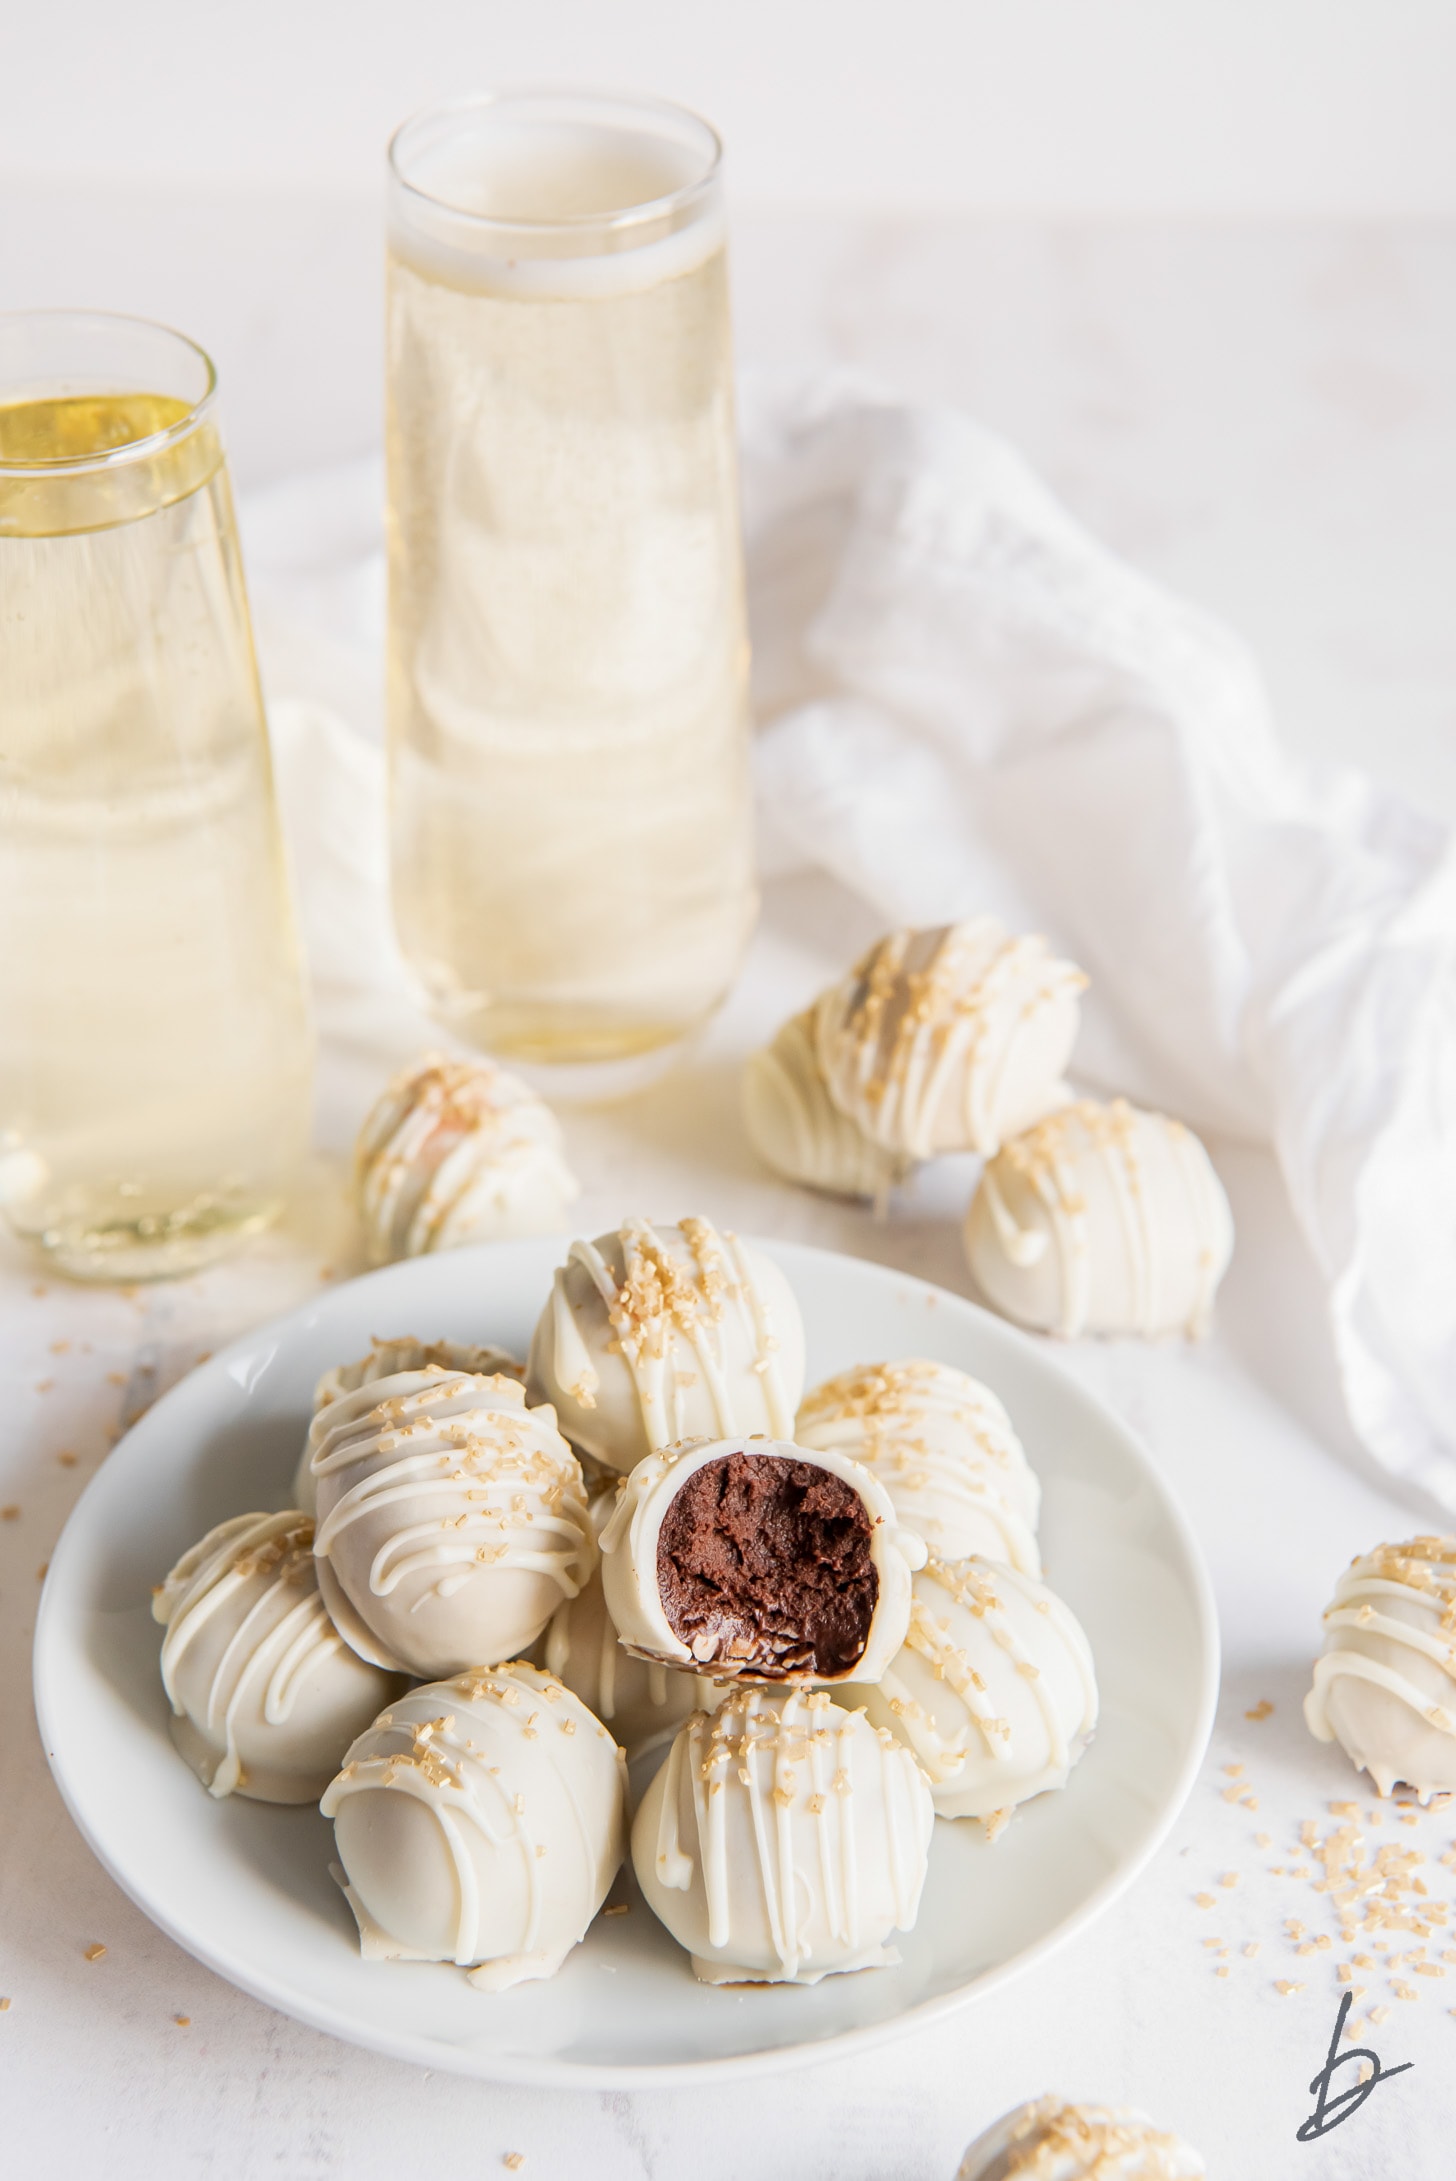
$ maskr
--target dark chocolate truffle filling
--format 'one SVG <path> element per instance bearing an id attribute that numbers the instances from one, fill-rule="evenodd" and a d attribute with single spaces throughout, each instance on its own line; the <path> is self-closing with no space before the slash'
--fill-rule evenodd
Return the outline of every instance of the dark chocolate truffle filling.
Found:
<path id="1" fill-rule="evenodd" d="M 657 1578 L 668 1624 L 706 1669 L 772 1680 L 800 1676 L 834 1677 L 851 1671 L 863 1655 L 878 1594 L 878 1573 L 871 1556 L 871 1522 L 863 1502 L 846 1479 L 809 1461 L 764 1453 L 732 1453 L 698 1468 L 669 1504 L 658 1538 Z"/>

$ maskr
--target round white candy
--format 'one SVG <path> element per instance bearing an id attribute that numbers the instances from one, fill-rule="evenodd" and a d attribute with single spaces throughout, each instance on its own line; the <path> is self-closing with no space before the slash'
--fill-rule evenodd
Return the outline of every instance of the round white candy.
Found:
<path id="1" fill-rule="evenodd" d="M 580 1188 L 564 1161 L 560 1126 L 547 1104 L 521 1080 L 485 1062 L 464 1063 L 430 1054 L 394 1079 L 366 1118 L 355 1149 L 355 1198 L 372 1262 L 380 1263 L 480 1241 L 548 1232 L 560 1226 Z"/>
<path id="2" fill-rule="evenodd" d="M 322 1592 L 344 1637 L 363 1656 L 425 1677 L 509 1659 L 535 1643 L 563 1596 L 574 1597 L 590 1575 L 596 1554 L 579 1464 L 558 1431 L 550 1407 L 529 1409 L 523 1387 L 514 1379 L 430 1370 L 376 1382 L 342 1396 L 325 1411 L 311 1460 L 319 1510 L 316 1543 Z"/>
<path id="3" fill-rule="evenodd" d="M 992 916 L 942 927 L 889 933 L 815 1003 L 814 1042 L 818 1065 L 834 1104 L 869 1138 L 889 1152 L 921 1160 L 941 1152 L 988 1153 L 1067 1097 L 1063 1076 L 1077 1033 L 1083 974 L 1072 964 L 1051 957 L 1041 937 L 1012 938 Z"/>
<path id="4" fill-rule="evenodd" d="M 1338 1741 L 1357 1768 L 1366 1770 L 1383 1796 L 1401 1781 L 1415 1790 L 1423 1804 L 1436 1792 L 1456 1790 L 1456 1537 L 1423 1536 L 1357 1557 L 1341 1577 L 1325 1617 L 1325 1642 L 1304 1707 L 1307 1724 L 1318 1740 Z"/>
<path id="5" fill-rule="evenodd" d="M 1134 1333 L 1149 1337 L 1178 1330 L 1205 1331 L 1215 1292 L 1232 1253 L 1233 1227 L 1227 1200 L 1202 1143 L 1183 1124 L 1117 1100 L 1105 1105 L 1086 1100 L 1066 1107 L 1006 1144 L 986 1168 L 966 1217 L 966 1253 L 976 1284 L 993 1307 L 1021 1323 L 1070 1338 L 1086 1333 Z"/>
<path id="6" fill-rule="evenodd" d="M 336 1843 L 365 1958 L 446 1961 L 474 1969 L 471 1981 L 493 1991 L 552 1975 L 585 1934 L 622 1862 L 625 1843 L 625 1769 L 617 1746 L 581 1702 L 548 1673 L 518 1662 L 415 1688 L 398 1700 L 355 1743 L 321 1801 L 322 1814 L 334 1820 Z"/>
<path id="7" fill-rule="evenodd" d="M 883 1198 L 890 1188 L 905 1177 L 912 1162 L 875 1144 L 832 1102 L 818 1063 L 813 1042 L 813 1011 L 790 1018 L 769 1045 L 751 1055 L 744 1068 L 742 1091 L 744 1120 L 751 1143 L 768 1166 L 788 1180 L 831 1194 L 871 1200 Z"/>
<path id="8" fill-rule="evenodd" d="M 627 1479 L 601 1537 L 603 1593 L 623 1643 L 638 1655 L 722 1679 L 813 1682 L 874 1681 L 899 1648 L 908 1628 L 912 1571 L 926 1559 L 924 1542 L 899 1523 L 887 1492 L 866 1468 L 837 1451 L 809 1451 L 790 1442 L 740 1438 L 688 1442 L 642 1460 Z M 823 1656 L 829 1642 L 846 1649 L 842 1660 Z M 832 1570 L 826 1584 L 815 1582 L 826 1561 Z M 686 1533 L 677 1525 L 693 1509 Z M 825 1596 L 831 1610 L 820 1624 Z"/>
<path id="9" fill-rule="evenodd" d="M 949 1561 L 977 1553 L 1006 1561 L 1031 1574 L 1041 1573 L 1036 1531 L 1041 1490 L 1004 1407 L 990 1389 L 955 1367 L 920 1358 L 850 1370 L 813 1388 L 801 1405 L 794 1437 L 804 1447 L 839 1450 L 865 1465 L 885 1486 L 900 1522 L 922 1536 L 931 1552 Z"/>
<path id="10" fill-rule="evenodd" d="M 293 1503 L 311 1514 L 315 1509 L 315 1484 L 311 1468 L 312 1452 L 325 1427 L 320 1421 L 323 1412 L 344 1394 L 380 1380 L 435 1369 L 489 1376 L 500 1375 L 524 1379 L 524 1367 L 505 1351 L 488 1345 L 477 1346 L 446 1340 L 424 1343 L 411 1336 L 374 1340 L 367 1356 L 350 1363 L 334 1366 L 320 1377 L 314 1389 L 314 1411 L 295 1475 Z"/>
<path id="11" fill-rule="evenodd" d="M 675 1939 L 689 1952 L 696 1977 L 707 1983 L 754 1981 L 812 1984 L 828 1974 L 894 1963 L 891 1934 L 913 1928 L 925 1877 L 934 1815 L 925 1782 L 907 1750 L 822 1692 L 735 1689 L 712 1715 L 697 1713 L 680 1732 L 646 1793 L 632 1831 L 632 1859 L 642 1894 Z"/>
<path id="12" fill-rule="evenodd" d="M 533 1399 L 552 1402 L 566 1436 L 604 1466 L 623 1474 L 651 1450 L 694 1436 L 758 1433 L 788 1438 L 803 1387 L 804 1353 L 802 1318 L 786 1278 L 768 1258 L 698 1218 L 667 1227 L 638 1219 L 593 1242 L 574 1242 L 535 1330 L 526 1379 Z"/>
<path id="13" fill-rule="evenodd" d="M 634 1655 L 624 1647 L 607 1608 L 599 1565 L 581 1592 L 558 1607 L 546 1635 L 545 1666 L 579 1697 L 607 1728 L 630 1761 L 662 1745 L 697 1708 L 710 1708 L 717 1697 L 710 1684 L 696 1676 Z M 616 1503 L 616 1487 L 596 1496 L 590 1509 L 598 1536 Z"/>
<path id="14" fill-rule="evenodd" d="M 952 1565 L 932 1559 L 916 1577 L 907 1640 L 875 1686 L 852 1692 L 864 1702 L 872 1721 L 897 1735 L 914 1753 L 929 1779 L 937 1815 L 993 1818 L 1040 1793 L 1062 1787 L 1096 1726 L 1097 1693 L 1092 1653 L 1080 1626 L 1067 1607 L 1042 1583 L 1001 1563 L 975 1558 Z"/>
<path id="15" fill-rule="evenodd" d="M 969 2147 L 958 2170 L 957 2181 L 1201 2181 L 1207 2170 L 1201 2157 L 1179 2137 L 1157 2130 L 1144 2114 L 1132 2109 L 1070 2104 L 1054 2095 L 1022 2105 L 1007 2115 Z"/>
<path id="16" fill-rule="evenodd" d="M 344 1750 L 400 1683 L 354 1654 L 336 1632 L 321 1600 L 313 1555 L 313 1523 L 298 1511 L 239 1516 L 214 1528 L 178 1562 L 152 1598 L 153 1617 L 167 1628 L 161 1651 L 162 1680 L 173 1711 L 172 1732 L 178 1749 L 215 1798 L 233 1793 L 277 1804 L 314 1802 L 339 1764 Z"/>

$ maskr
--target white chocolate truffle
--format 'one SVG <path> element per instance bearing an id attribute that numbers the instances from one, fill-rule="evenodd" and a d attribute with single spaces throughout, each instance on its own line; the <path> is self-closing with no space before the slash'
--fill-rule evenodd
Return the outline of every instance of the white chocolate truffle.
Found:
<path id="1" fill-rule="evenodd" d="M 958 2170 L 957 2181 L 1203 2181 L 1206 2171 L 1203 2160 L 1184 2140 L 1155 2128 L 1145 2115 L 1133 2109 L 1071 2104 L 1053 2095 L 1014 2109 L 969 2147 Z"/>
<path id="2" fill-rule="evenodd" d="M 650 1451 L 689 1437 L 757 1433 L 789 1438 L 804 1378 L 803 1328 L 797 1301 L 777 1266 L 731 1234 L 721 1235 L 705 1220 L 688 1218 L 673 1227 L 629 1219 L 617 1233 L 573 1243 L 533 1335 L 527 1379 L 533 1400 L 552 1402 L 565 1435 L 606 1468 L 625 1474 Z"/>
<path id="3" fill-rule="evenodd" d="M 314 1447 L 326 1426 L 319 1424 L 322 1413 L 344 1394 L 385 1378 L 436 1369 L 490 1376 L 501 1375 L 524 1380 L 524 1366 L 502 1349 L 443 1340 L 425 1343 L 411 1336 L 373 1340 L 368 1356 L 331 1368 L 318 1379 L 313 1396 L 314 1411 L 295 1475 L 293 1504 L 309 1513 L 315 1512 L 315 1484 L 310 1464 Z"/>
<path id="4" fill-rule="evenodd" d="M 835 1105 L 870 1139 L 892 1153 L 918 1159 L 951 1152 L 990 1152 L 1068 1097 L 1063 1075 L 1076 1038 L 1084 976 L 1073 964 L 1052 957 L 1041 937 L 1012 938 L 993 916 L 933 929 L 897 931 L 886 936 L 815 1003 L 814 1042 L 819 1068 Z"/>
<path id="5" fill-rule="evenodd" d="M 643 1459 L 627 1479 L 600 1540 L 605 1601 L 625 1645 L 640 1656 L 720 1679 L 814 1683 L 876 1680 L 904 1641 L 909 1622 L 912 1571 L 925 1563 L 924 1542 L 898 1522 L 887 1492 L 868 1470 L 843 1454 L 754 1437 L 689 1442 Z"/>
<path id="6" fill-rule="evenodd" d="M 356 1741 L 321 1801 L 322 1813 L 334 1822 L 336 1844 L 365 1959 L 448 1961 L 472 1970 L 471 1982 L 496 1991 L 554 1974 L 599 1911 L 625 1851 L 625 1767 L 605 1728 L 553 1676 L 516 1662 L 416 1688 L 398 1700 Z"/>
<path id="7" fill-rule="evenodd" d="M 1071 1610 L 1044 1584 L 999 1562 L 975 1558 L 951 1565 L 934 1559 L 916 1576 L 907 1642 L 875 1686 L 855 1691 L 874 1723 L 894 1733 L 911 1749 L 928 1777 L 938 1816 L 992 1819 L 1036 1795 L 1062 1787 L 1096 1727 L 1097 1691 L 1091 1649 Z"/>
<path id="8" fill-rule="evenodd" d="M 744 1122 L 754 1148 L 773 1171 L 794 1182 L 828 1194 L 879 1201 L 910 1171 L 912 1162 L 872 1142 L 832 1101 L 817 1060 L 813 1038 L 814 1015 L 811 1010 L 786 1021 L 770 1045 L 752 1054 L 745 1065 L 742 1086 Z"/>
<path id="9" fill-rule="evenodd" d="M 547 1668 L 578 1696 L 607 1728 L 630 1762 L 661 1746 L 697 1708 L 711 1709 L 717 1693 L 700 1677 L 635 1655 L 623 1646 L 605 1601 L 600 1565 L 579 1594 L 559 1605 L 548 1630 L 544 1657 Z M 591 1518 L 598 1537 L 616 1503 L 615 1485 L 592 1500 Z"/>
<path id="10" fill-rule="evenodd" d="M 1325 1616 L 1325 1641 L 1304 1706 L 1307 1725 L 1317 1740 L 1338 1741 L 1355 1766 L 1368 1772 L 1380 1795 L 1388 1795 L 1399 1781 L 1414 1789 L 1423 1805 L 1435 1793 L 1456 1790 L 1456 1537 L 1421 1536 L 1403 1544 L 1382 1546 L 1354 1560 L 1342 1575 Z"/>
<path id="11" fill-rule="evenodd" d="M 161 1649 L 161 1677 L 173 1712 L 172 1739 L 214 1798 L 234 1793 L 269 1803 L 314 1803 L 357 1734 L 400 1684 L 396 1678 L 361 1659 L 341 1640 L 321 1600 L 313 1552 L 313 1524 L 303 1513 L 290 1512 L 239 1516 L 216 1527 L 181 1558 L 152 1598 L 153 1617 L 167 1628 Z"/>
<path id="12" fill-rule="evenodd" d="M 315 1545 L 322 1591 L 340 1631 L 362 1656 L 427 1678 L 510 1659 L 533 1645 L 563 1597 L 574 1597 L 591 1574 L 596 1555 L 580 1468 L 547 1407 L 528 1408 L 523 1387 L 514 1379 L 430 1370 L 375 1382 L 342 1396 L 326 1410 L 311 1460 L 319 1510 Z"/>
<path id="13" fill-rule="evenodd" d="M 763 1982 L 816 1983 L 826 1975 L 895 1963 L 891 1934 L 913 1928 L 926 1873 L 934 1815 L 925 1782 L 908 1750 L 824 1693 L 739 1688 L 712 1715 L 698 1713 L 683 1727 L 644 1797 L 631 1833 L 634 1869 L 647 1904 L 690 1955 L 695 1976 L 707 1983 Z"/>
<path id="14" fill-rule="evenodd" d="M 941 1560 L 960 1560 L 974 1553 L 1005 1561 L 1035 1576 L 1042 1572 L 1036 1536 L 1041 1490 L 1003 1405 L 991 1390 L 959 1369 L 923 1358 L 855 1368 L 819 1385 L 801 1403 L 795 1435 L 798 1444 L 817 1449 L 835 1448 L 865 1465 L 884 1484 L 902 1524 L 918 1533 Z"/>
<path id="15" fill-rule="evenodd" d="M 1120 1101 L 1077 1101 L 1008 1143 L 986 1167 L 965 1219 L 966 1254 L 978 1288 L 995 1309 L 1023 1324 L 1072 1339 L 1086 1333 L 1130 1333 L 1151 1337 L 1181 1330 L 1195 1336 L 1207 1329 L 1216 1289 L 1232 1254 L 1233 1226 L 1227 1199 L 1203 1145 L 1185 1125 Z"/>
<path id="16" fill-rule="evenodd" d="M 521 1080 L 485 1062 L 463 1063 L 432 1053 L 393 1079 L 366 1119 L 356 1144 L 354 1175 L 355 1198 L 371 1261 L 377 1264 L 471 1243 L 548 1232 L 559 1227 L 580 1188 L 564 1161 L 560 1126 L 547 1104 Z"/>

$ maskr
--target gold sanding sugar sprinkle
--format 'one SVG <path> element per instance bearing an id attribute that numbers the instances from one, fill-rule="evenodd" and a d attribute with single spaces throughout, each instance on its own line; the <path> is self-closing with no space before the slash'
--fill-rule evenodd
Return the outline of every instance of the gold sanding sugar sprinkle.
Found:
<path id="1" fill-rule="evenodd" d="M 1256 1957 L 1261 1949 L 1258 1941 L 1249 1941 L 1244 1946 L 1242 1950 L 1245 1957 L 1251 1959 Z"/>
<path id="2" fill-rule="evenodd" d="M 1221 1875 L 1219 1885 L 1225 1889 L 1231 1889 L 1239 1885 L 1239 1874 L 1235 1872 L 1228 1872 Z"/>
<path id="3" fill-rule="evenodd" d="M 525 2162 L 525 2155 L 517 2150 L 504 2154 L 503 2165 L 512 2172 L 520 2171 Z"/>
<path id="4" fill-rule="evenodd" d="M 191 2019 L 189 2015 L 178 2013 L 173 2018 L 175 2024 L 180 2027 L 185 2027 L 190 2026 Z"/>
<path id="5" fill-rule="evenodd" d="M 603 1915 L 608 1917 L 624 1915 L 628 1913 L 630 1908 L 630 1903 L 625 1902 L 608 1905 L 603 1911 Z"/>
<path id="6" fill-rule="evenodd" d="M 1215 1895 L 1205 1892 L 1201 1892 L 1194 1896 L 1195 1904 L 1202 1909 L 1208 1909 L 1215 1905 Z"/>
<path id="7" fill-rule="evenodd" d="M 19 1519 L 21 1512 L 20 1505 L 11 1503 L 0 1508 L 0 1520 L 7 1521 L 15 1521 Z"/>
<path id="8" fill-rule="evenodd" d="M 89 1962 L 97 1962 L 107 1954 L 107 1947 L 102 1942 L 95 1942 L 84 1950 L 84 1958 Z"/>
<path id="9" fill-rule="evenodd" d="M 1291 1996 L 1303 1992 L 1307 1987 L 1301 1982 L 1279 1978 L 1276 1982 L 1276 1989 L 1283 1996 Z"/>
<path id="10" fill-rule="evenodd" d="M 12 2002 L 10 1997 L 0 1997 L 0 2012 L 8 2011 L 11 2008 Z"/>
<path id="11" fill-rule="evenodd" d="M 1228 1978 L 1230 1974 L 1229 1966 L 1223 1965 L 1216 1968 L 1215 1973 L 1216 1977 L 1221 1979 Z"/>
<path id="12" fill-rule="evenodd" d="M 1254 1707 L 1246 1711 L 1244 1716 L 1248 1720 L 1258 1722 L 1265 1720 L 1273 1714 L 1275 1707 L 1271 1700 L 1261 1699 Z"/>

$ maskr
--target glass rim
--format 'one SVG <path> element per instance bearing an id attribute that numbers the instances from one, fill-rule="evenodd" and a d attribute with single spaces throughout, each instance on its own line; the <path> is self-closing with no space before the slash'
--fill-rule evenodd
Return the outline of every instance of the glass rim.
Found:
<path id="1" fill-rule="evenodd" d="M 8 328 L 29 325 L 124 327 L 159 335 L 188 351 L 202 363 L 205 381 L 202 392 L 181 417 L 158 430 L 89 455 L 25 460 L 0 456 L 0 476 L 33 476 L 60 477 L 89 474 L 149 459 L 183 440 L 207 418 L 214 404 L 218 385 L 216 365 L 200 343 L 166 323 L 123 312 L 42 307 L 0 311 L 0 337 Z M 6 398 L 0 382 L 0 402 Z"/>
<path id="2" fill-rule="evenodd" d="M 652 94 L 584 89 L 566 84 L 527 84 L 504 89 L 467 94 L 419 109 L 397 127 L 388 141 L 387 162 L 391 180 L 409 195 L 484 234 L 539 234 L 619 230 L 658 221 L 691 203 L 719 178 L 723 161 L 723 143 L 715 127 L 693 108 Z M 401 160 L 405 138 L 428 123 L 547 100 L 571 101 L 606 114 L 631 108 L 680 123 L 686 121 L 702 134 L 708 156 L 703 173 L 649 200 L 612 211 L 557 215 L 546 218 L 501 217 L 472 210 L 436 193 L 408 175 Z"/>

